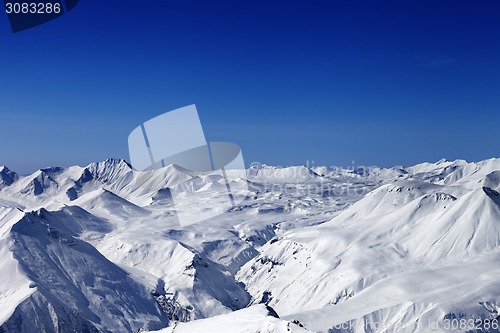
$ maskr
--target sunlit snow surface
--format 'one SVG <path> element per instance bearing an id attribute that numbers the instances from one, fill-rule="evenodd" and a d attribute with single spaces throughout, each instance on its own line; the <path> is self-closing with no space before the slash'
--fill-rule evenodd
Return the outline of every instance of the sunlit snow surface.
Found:
<path id="1" fill-rule="evenodd" d="M 141 329 L 180 333 L 187 332 L 479 332 L 497 332 L 500 303 L 500 158 L 475 163 L 441 161 L 408 167 L 352 169 L 255 166 L 249 170 L 247 179 L 232 180 L 238 182 L 249 182 L 250 193 L 244 202 L 212 219 L 184 227 L 177 224 L 176 211 L 190 212 L 197 202 L 174 207 L 167 188 L 193 177 L 190 172 L 173 165 L 150 173 L 147 186 L 137 187 L 131 167 L 122 160 L 109 160 L 84 167 L 42 169 L 24 178 L 4 167 L 0 167 L 0 332 L 136 332 Z M 221 179 L 201 177 L 209 194 L 204 199 L 215 212 L 226 188 Z"/>

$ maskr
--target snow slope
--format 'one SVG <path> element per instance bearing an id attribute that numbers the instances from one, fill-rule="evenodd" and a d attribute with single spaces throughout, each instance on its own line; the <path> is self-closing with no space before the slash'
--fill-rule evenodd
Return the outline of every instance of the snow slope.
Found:
<path id="1" fill-rule="evenodd" d="M 135 332 L 141 329 L 171 332 L 306 332 L 445 332 L 447 321 L 470 320 L 480 327 L 500 316 L 500 293 L 498 288 L 500 229 L 500 158 L 477 162 L 447 161 L 392 168 L 365 167 L 357 169 L 255 166 L 248 171 L 248 179 L 238 179 L 239 184 L 247 182 L 250 192 L 244 201 L 220 215 L 201 223 L 180 227 L 176 215 L 176 208 L 196 212 L 196 201 L 175 208 L 169 189 L 195 177 L 190 171 L 171 165 L 161 169 L 138 174 L 123 160 L 112 159 L 82 167 L 46 168 L 27 176 L 19 176 L 5 167 L 0 168 L 0 332 Z M 198 175 L 195 180 L 201 189 L 211 189 L 204 200 L 211 201 L 216 209 L 225 188 L 216 177 Z M 275 311 L 283 320 L 270 315 Z"/>
<path id="2" fill-rule="evenodd" d="M 294 323 L 280 320 L 274 311 L 264 305 L 257 305 L 249 308 L 233 312 L 229 314 L 216 316 L 212 318 L 179 324 L 174 326 L 157 332 L 160 333 L 190 333 L 207 332 L 230 333 L 305 333 L 309 331 Z"/>
<path id="3" fill-rule="evenodd" d="M 498 306 L 500 299 L 498 288 L 500 231 L 500 196 L 494 188 L 498 188 L 498 171 L 490 171 L 500 167 L 499 159 L 479 164 L 487 169 L 474 166 L 475 171 L 463 177 L 463 170 L 455 169 L 461 175 L 445 185 L 421 181 L 424 172 L 443 173 L 441 168 L 418 167 L 419 173 L 409 179 L 385 185 L 371 192 L 327 223 L 290 231 L 261 249 L 261 253 L 242 268 L 236 277 L 247 286 L 255 304 L 264 301 L 286 318 L 297 318 L 312 330 L 326 331 L 340 324 L 352 321 L 366 322 L 358 328 L 359 332 L 367 332 L 376 324 L 382 327 L 382 331 L 396 331 L 403 325 L 409 332 L 418 327 L 417 322 L 437 323 L 443 328 L 443 318 L 448 315 L 481 320 L 494 318 L 499 314 L 483 308 L 479 302 L 489 302 Z M 430 324 L 418 329 L 430 331 Z M 475 181 L 483 176 L 482 182 Z M 466 179 L 473 176 L 474 181 Z"/>
<path id="4" fill-rule="evenodd" d="M 60 231 L 50 223 L 51 212 L 25 213 L 18 221 L 13 223 L 6 237 L 2 239 L 2 250 L 10 252 L 9 256 L 17 261 L 15 269 L 16 274 L 15 279 L 8 279 L 19 284 L 23 281 L 22 286 L 2 285 L 2 290 L 6 287 L 11 291 L 19 288 L 18 293 L 25 291 L 21 297 L 15 297 L 19 302 L 13 312 L 2 325 L 3 332 L 56 332 L 60 330 L 81 332 L 97 330 L 101 332 L 118 331 L 136 331 L 142 328 L 159 328 L 167 324 L 168 320 L 160 316 L 161 312 L 153 297 L 148 293 L 147 289 L 130 278 L 125 271 L 110 262 L 89 244 L 76 238 L 77 234 L 65 233 Z M 26 293 L 26 284 L 30 291 Z M 10 267 L 14 268 L 11 261 Z"/>

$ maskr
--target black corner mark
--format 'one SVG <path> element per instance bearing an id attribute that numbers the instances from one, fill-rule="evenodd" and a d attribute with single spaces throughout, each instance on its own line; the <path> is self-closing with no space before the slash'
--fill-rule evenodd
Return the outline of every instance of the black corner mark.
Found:
<path id="1" fill-rule="evenodd" d="M 4 0 L 5 10 L 8 16 L 10 22 L 11 28 L 14 33 L 35 27 L 59 17 L 68 11 L 72 9 L 78 4 L 79 0 Z"/>
<path id="2" fill-rule="evenodd" d="M 72 9 L 78 4 L 79 0 L 64 0 L 65 5 L 66 9 L 66 11 L 68 11 Z"/>

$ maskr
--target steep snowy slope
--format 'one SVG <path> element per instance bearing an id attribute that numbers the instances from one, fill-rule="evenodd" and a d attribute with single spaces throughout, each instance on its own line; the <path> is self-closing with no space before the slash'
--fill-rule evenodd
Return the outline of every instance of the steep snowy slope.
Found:
<path id="1" fill-rule="evenodd" d="M 123 160 L 111 159 L 83 167 L 47 168 L 21 178 L 3 166 L 0 170 L 0 331 L 93 331 L 132 332 L 141 329 L 160 329 L 172 324 L 168 332 L 209 332 L 213 329 L 224 332 L 219 325 L 234 332 L 276 332 L 301 331 L 297 325 L 269 316 L 266 308 L 258 303 L 267 303 L 282 317 L 290 321 L 297 319 L 311 332 L 420 332 L 443 331 L 447 320 L 470 320 L 483 324 L 499 315 L 500 303 L 498 290 L 500 229 L 500 158 L 480 162 L 442 161 L 405 168 L 360 167 L 351 169 L 327 168 L 252 166 L 246 179 L 233 180 L 239 184 L 248 184 L 249 194 L 243 202 L 204 222 L 183 227 L 178 224 L 176 208 L 188 213 L 197 211 L 197 201 L 175 207 L 169 190 L 188 180 L 196 180 L 198 188 L 210 191 L 202 198 L 216 209 L 226 188 L 218 176 L 195 176 L 190 171 L 171 165 L 161 169 L 138 174 Z M 177 324 L 194 320 L 193 324 Z"/>
<path id="2" fill-rule="evenodd" d="M 485 309 L 479 302 L 488 302 L 499 305 L 500 291 L 497 287 L 497 278 L 500 268 L 498 260 L 500 240 L 500 196 L 494 188 L 498 188 L 498 171 L 492 172 L 492 164 L 488 161 L 468 175 L 475 178 L 487 174 L 481 182 L 469 180 L 464 177 L 448 186 L 413 180 L 398 181 L 378 188 L 328 222 L 320 225 L 291 231 L 265 245 L 258 256 L 246 264 L 236 276 L 247 286 L 254 303 L 263 302 L 272 306 L 279 314 L 300 319 L 310 330 L 325 331 L 358 320 L 359 332 L 370 332 L 369 325 L 383 325 L 383 331 L 393 332 L 404 325 L 410 332 L 417 327 L 424 332 L 430 329 L 431 322 L 444 328 L 446 315 L 482 320 L 494 318 L 499 314 Z M 442 174 L 442 168 L 432 168 L 438 174 Z M 496 167 L 500 168 L 496 159 Z"/>
<path id="3" fill-rule="evenodd" d="M 195 321 L 188 323 L 182 323 L 166 329 L 156 332 L 161 333 L 193 333 L 206 332 L 229 333 L 303 333 L 310 332 L 297 324 L 279 319 L 275 312 L 270 308 L 263 305 L 258 305 L 242 310 L 236 311 L 226 315 L 222 315 L 207 319 Z"/>
<path id="4" fill-rule="evenodd" d="M 61 216 L 51 220 L 51 213 L 45 212 L 23 214 L 17 222 L 11 223 L 10 231 L 4 234 L 0 242 L 4 258 L 12 257 L 17 263 L 11 260 L 3 265 L 3 269 L 12 269 L 14 272 L 3 271 L 2 277 L 0 302 L 15 306 L 15 311 L 10 310 L 0 327 L 3 332 L 68 332 L 72 331 L 83 332 L 137 331 L 142 328 L 151 329 L 164 327 L 168 321 L 146 288 L 132 280 L 125 272 L 106 259 L 89 244 L 75 238 L 76 234 L 66 233 L 60 231 L 49 222 L 53 220 L 60 220 Z"/>
<path id="5" fill-rule="evenodd" d="M 18 179 L 18 175 L 14 172 L 13 172 L 6 167 L 4 166 L 0 166 L 0 189 L 3 187 L 9 186 Z"/>
<path id="6" fill-rule="evenodd" d="M 0 285 L 0 323 L 4 322 L 10 318 L 18 305 L 34 291 L 30 287 L 30 280 L 18 270 L 18 264 L 9 248 L 9 243 L 6 239 L 11 228 L 11 225 L 8 225 L 4 222 L 11 219 L 17 220 L 24 216 L 22 212 L 16 209 L 4 207 L 0 207 L 0 272 L 2 272 L 2 282 Z"/>

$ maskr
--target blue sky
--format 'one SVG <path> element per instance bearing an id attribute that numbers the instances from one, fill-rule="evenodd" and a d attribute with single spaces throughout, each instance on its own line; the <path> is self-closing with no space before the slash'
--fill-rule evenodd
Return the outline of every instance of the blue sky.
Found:
<path id="1" fill-rule="evenodd" d="M 14 34 L 10 31 L 6 14 L 0 14 L 0 163 L 24 174 L 46 166 L 83 165 L 110 157 L 128 158 L 127 137 L 131 130 L 144 121 L 169 110 L 191 104 L 197 105 L 207 139 L 211 141 L 231 141 L 241 145 L 247 164 L 255 161 L 278 165 L 295 165 L 313 161 L 317 165 L 350 166 L 353 160 L 356 165 L 408 165 L 442 158 L 476 160 L 499 156 L 500 92 L 500 1 L 246 1 L 165 1 L 81 0 L 78 6 L 60 18 L 35 28 Z"/>

